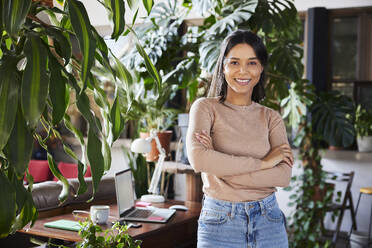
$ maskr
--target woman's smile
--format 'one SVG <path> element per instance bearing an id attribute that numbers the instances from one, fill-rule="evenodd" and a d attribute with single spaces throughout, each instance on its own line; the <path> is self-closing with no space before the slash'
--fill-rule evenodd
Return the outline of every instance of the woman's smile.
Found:
<path id="1" fill-rule="evenodd" d="M 239 85 L 244 86 L 248 85 L 250 83 L 251 79 L 245 79 L 239 78 L 235 78 L 235 80 Z"/>

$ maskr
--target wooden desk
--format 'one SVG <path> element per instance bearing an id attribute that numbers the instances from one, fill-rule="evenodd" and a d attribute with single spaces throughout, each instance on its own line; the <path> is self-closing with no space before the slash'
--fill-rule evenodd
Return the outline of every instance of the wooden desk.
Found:
<path id="1" fill-rule="evenodd" d="M 186 194 L 186 200 L 189 201 L 201 202 L 203 197 L 202 186 L 203 186 L 201 177 L 200 173 L 196 173 L 190 165 L 184 164 L 179 162 L 169 161 L 165 161 L 163 165 L 163 171 L 170 173 L 178 174 L 186 174 L 186 187 L 187 185 Z"/>
<path id="2" fill-rule="evenodd" d="M 201 204 L 197 202 L 190 202 L 168 201 L 165 203 L 157 204 L 153 204 L 153 206 L 166 208 L 174 204 L 183 204 L 190 209 L 187 211 L 177 211 L 173 217 L 165 224 L 149 223 L 142 223 L 142 227 L 138 228 L 130 228 L 129 233 L 135 240 L 142 240 L 141 248 L 152 247 L 162 248 L 175 247 L 196 247 L 197 223 L 201 208 Z M 71 213 L 52 217 L 38 219 L 31 229 L 28 225 L 18 232 L 20 232 L 31 235 L 46 237 L 70 241 L 79 241 L 81 240 L 77 232 L 76 232 L 44 227 L 44 223 L 61 219 L 78 220 Z M 118 217 L 117 206 L 116 204 L 110 206 L 110 215 L 113 216 Z M 104 229 L 111 227 L 111 224 L 109 224 L 100 226 Z"/>

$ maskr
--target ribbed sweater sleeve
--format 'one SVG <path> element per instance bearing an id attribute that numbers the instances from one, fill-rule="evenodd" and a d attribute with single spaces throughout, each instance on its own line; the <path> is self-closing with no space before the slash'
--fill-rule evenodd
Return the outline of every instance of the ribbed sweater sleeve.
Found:
<path id="1" fill-rule="evenodd" d="M 187 151 L 189 162 L 196 172 L 202 172 L 214 175 L 218 177 L 231 176 L 249 173 L 260 170 L 262 161 L 259 159 L 247 156 L 236 156 L 227 154 L 210 149 L 206 149 L 195 137 L 195 133 L 206 130 L 209 135 L 214 121 L 214 114 L 212 108 L 207 101 L 206 102 L 204 97 L 194 102 L 190 110 L 189 117 L 189 123 L 186 141 Z"/>
<path id="2" fill-rule="evenodd" d="M 289 185 L 291 177 L 291 167 L 285 163 L 281 162 L 274 167 L 269 169 L 259 170 L 240 175 L 232 176 L 223 178 L 228 182 L 237 185 L 242 185 L 250 187 L 286 187 Z M 285 126 L 280 114 L 272 110 L 269 122 L 269 141 L 272 149 L 273 148 L 283 144 L 288 143 Z"/>

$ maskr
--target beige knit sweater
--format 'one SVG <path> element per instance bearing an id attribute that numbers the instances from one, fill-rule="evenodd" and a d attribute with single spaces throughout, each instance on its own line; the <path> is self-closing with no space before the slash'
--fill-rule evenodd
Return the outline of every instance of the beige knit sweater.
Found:
<path id="1" fill-rule="evenodd" d="M 248 106 L 238 106 L 227 102 L 220 104 L 217 98 L 201 98 L 194 102 L 190 111 L 189 124 L 186 143 L 189 162 L 196 172 L 201 172 L 203 183 L 203 190 L 205 194 L 217 199 L 235 202 L 256 201 L 264 198 L 276 191 L 276 187 L 283 187 L 288 186 L 291 176 L 291 168 L 283 162 L 270 169 L 260 169 L 262 159 L 272 148 L 288 142 L 284 123 L 279 113 L 271 109 L 254 102 Z M 212 136 L 214 150 L 207 149 L 195 138 L 195 133 L 205 130 Z"/>

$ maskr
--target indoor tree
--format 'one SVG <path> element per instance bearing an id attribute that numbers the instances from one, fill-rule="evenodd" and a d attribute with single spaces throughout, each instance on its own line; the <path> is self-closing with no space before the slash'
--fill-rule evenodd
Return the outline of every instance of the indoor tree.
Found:
<path id="1" fill-rule="evenodd" d="M 85 192 L 87 188 L 83 176 L 87 168 L 88 160 L 91 167 L 93 186 L 93 196 L 105 171 L 110 168 L 111 160 L 110 147 L 119 136 L 124 126 L 124 119 L 119 109 L 116 94 L 111 105 L 101 83 L 91 73 L 92 66 L 98 63 L 111 69 L 108 57 L 110 52 L 103 39 L 91 24 L 84 5 L 79 0 L 58 0 L 60 8 L 51 6 L 50 1 L 22 0 L 0 0 L 0 115 L 0 193 L 2 197 L 0 204 L 0 239 L 21 228 L 32 220 L 32 225 L 38 216 L 32 198 L 32 177 L 27 170 L 35 138 L 46 149 L 50 169 L 57 178 L 62 181 L 63 188 L 58 198 L 63 201 L 67 198 L 69 191 L 69 184 L 60 172 L 45 142 L 50 138 L 57 138 L 64 142 L 56 127 L 62 123 L 76 136 L 80 143 L 83 155 L 79 159 L 75 153 L 64 144 L 64 151 L 78 162 L 80 188 L 78 194 Z M 98 0 L 106 9 L 113 24 L 112 38 L 116 39 L 124 33 L 125 27 L 124 11 L 125 12 L 124 0 Z M 85 140 L 80 130 L 74 127 L 66 110 L 70 104 L 76 104 L 77 108 L 88 123 L 88 136 Z M 89 95 L 94 95 L 94 102 L 100 110 L 100 117 L 92 111 Z M 48 132 L 47 138 L 42 138 L 35 130 L 39 124 Z M 151 12 L 153 1 L 143 0 L 146 11 Z M 72 38 L 77 40 L 79 53 L 73 54 Z M 22 186 L 25 173 L 30 184 L 26 187 Z M 50 17 L 51 24 L 41 20 L 42 15 Z M 77 99 L 69 99 L 70 92 L 74 92 Z"/>

